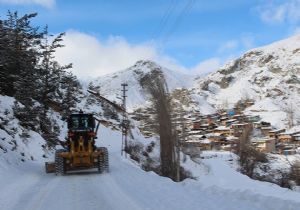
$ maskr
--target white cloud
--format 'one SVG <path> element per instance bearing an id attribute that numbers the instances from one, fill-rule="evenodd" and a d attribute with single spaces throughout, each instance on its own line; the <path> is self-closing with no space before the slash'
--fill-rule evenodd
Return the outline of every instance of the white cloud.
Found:
<path id="1" fill-rule="evenodd" d="M 219 47 L 218 52 L 221 53 L 225 52 L 229 50 L 233 50 L 237 48 L 239 44 L 239 41 L 237 40 L 230 40 L 226 42 L 221 46 Z"/>
<path id="2" fill-rule="evenodd" d="M 222 63 L 220 58 L 211 58 L 201 62 L 191 69 L 191 72 L 195 74 L 200 74 L 202 75 L 215 71 L 221 67 Z"/>
<path id="3" fill-rule="evenodd" d="M 234 40 L 231 40 L 227 41 L 218 48 L 217 52 L 224 55 L 226 53 L 228 58 L 228 54 L 235 55 L 239 55 L 247 50 L 248 50 L 254 47 L 254 36 L 250 34 L 243 34 L 242 36 Z"/>
<path id="4" fill-rule="evenodd" d="M 73 73 L 83 80 L 100 76 L 116 72 L 127 68 L 135 64 L 139 60 L 152 60 L 165 67 L 170 69 L 188 74 L 205 74 L 218 69 L 223 64 L 220 58 L 214 58 L 208 59 L 190 68 L 185 67 L 180 64 L 173 58 L 159 51 L 153 43 L 130 44 L 123 37 L 111 36 L 106 40 L 100 41 L 95 37 L 91 35 L 73 30 L 68 30 L 64 39 L 64 43 L 65 47 L 58 49 L 56 53 L 56 58 L 60 64 L 65 65 L 63 64 L 73 63 Z"/>
<path id="5" fill-rule="evenodd" d="M 290 0 L 280 1 L 276 0 L 278 1 L 272 1 L 267 4 L 260 6 L 257 8 L 260 15 L 260 17 L 264 22 L 272 24 L 277 23 L 292 22 L 296 22 L 300 20 L 300 12 L 299 14 L 300 6 L 300 0 Z"/>
<path id="6" fill-rule="evenodd" d="M 73 72 L 79 77 L 83 79 L 100 76 L 118 71 L 129 67 L 139 60 L 143 59 L 147 59 L 155 61 L 164 66 L 171 69 L 182 71 L 186 70 L 185 68 L 177 64 L 175 60 L 168 56 L 158 52 L 154 44 L 149 43 L 135 44 L 130 44 L 123 37 L 112 36 L 104 41 L 100 41 L 95 37 L 87 34 L 72 30 L 71 30 L 66 33 L 64 40 L 65 47 L 58 49 L 56 53 L 56 58 L 62 65 L 64 64 L 73 63 Z"/>
<path id="7" fill-rule="evenodd" d="M 51 8 L 55 5 L 55 0 L 0 0 L 0 3 L 11 4 L 16 4 L 20 5 L 27 4 L 36 4 L 40 5 L 44 7 Z"/>

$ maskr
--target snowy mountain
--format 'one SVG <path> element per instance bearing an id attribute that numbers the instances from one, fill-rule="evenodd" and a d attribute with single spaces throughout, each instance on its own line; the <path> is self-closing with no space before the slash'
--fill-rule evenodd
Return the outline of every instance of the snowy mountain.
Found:
<path id="1" fill-rule="evenodd" d="M 261 115 L 264 120 L 273 122 L 278 127 L 287 127 L 287 123 L 288 113 L 294 113 L 293 119 L 293 124 L 300 123 L 300 113 L 299 109 L 300 101 L 300 37 L 299 35 L 269 45 L 251 50 L 247 52 L 239 58 L 229 63 L 222 68 L 206 77 L 198 79 L 194 85 L 194 92 L 206 98 L 207 101 L 217 107 L 226 108 L 232 108 L 239 100 L 250 99 L 254 100 L 255 104 L 247 109 L 247 112 Z"/>
<path id="2" fill-rule="evenodd" d="M 178 72 L 172 71 L 166 68 L 160 66 L 152 61 L 142 61 L 137 62 L 136 64 L 129 68 L 119 72 L 100 77 L 91 82 L 95 86 L 100 86 L 100 93 L 105 97 L 111 100 L 119 102 L 121 101 L 121 83 L 128 83 L 128 89 L 127 96 L 128 94 L 127 102 L 127 106 L 129 110 L 131 110 L 145 104 L 145 102 L 148 98 L 146 94 L 142 88 L 139 81 L 141 77 L 150 72 L 154 70 L 160 71 L 164 76 L 170 92 L 176 88 L 187 88 L 192 86 L 194 80 L 193 76 L 183 74 Z"/>
<path id="3" fill-rule="evenodd" d="M 300 123 L 300 99 L 299 95 L 300 89 L 300 36 L 296 36 L 265 46 L 248 51 L 240 57 L 228 63 L 216 72 L 210 74 L 204 77 L 195 77 L 166 69 L 151 61 L 139 61 L 133 66 L 125 70 L 98 78 L 91 83 L 100 86 L 100 93 L 110 99 L 120 103 L 121 99 L 121 83 L 128 83 L 127 104 L 130 111 L 144 105 L 148 98 L 144 91 L 139 84 L 139 79 L 147 73 L 156 69 L 162 72 L 168 85 L 170 92 L 177 88 L 187 88 L 193 100 L 199 104 L 199 109 L 201 113 L 208 114 L 213 112 L 219 108 L 232 108 L 238 101 L 248 99 L 254 100 L 255 104 L 247 109 L 246 113 L 260 115 L 266 121 L 271 121 L 275 127 L 287 127 L 289 123 L 294 125 Z M 288 123 L 289 113 L 293 113 L 293 118 Z"/>

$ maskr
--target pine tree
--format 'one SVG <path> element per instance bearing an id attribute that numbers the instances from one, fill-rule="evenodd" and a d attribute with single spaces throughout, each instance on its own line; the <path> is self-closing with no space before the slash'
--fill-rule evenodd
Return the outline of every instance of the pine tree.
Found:
<path id="1" fill-rule="evenodd" d="M 6 62 L 6 43 L 6 36 L 2 20 L 0 20 L 0 94 L 5 94 L 5 90 L 4 88 L 6 84 L 7 80 L 7 72 L 4 66 Z"/>
<path id="2" fill-rule="evenodd" d="M 37 77 L 35 69 L 39 55 L 37 45 L 40 41 L 41 35 L 38 31 L 38 28 L 31 26 L 30 20 L 37 15 L 36 13 L 22 16 L 24 17 L 19 18 L 17 12 L 11 13 L 9 10 L 8 15 L 8 19 L 3 22 L 4 29 L 7 40 L 7 45 L 5 45 L 5 55 L 4 72 L 6 80 L 7 80 L 2 87 L 3 92 L 7 95 L 15 96 L 16 99 L 24 105 L 24 107 L 20 107 L 16 106 L 14 110 L 19 119 L 24 127 L 34 130 L 38 129 L 37 124 L 38 111 L 32 98 L 36 93 L 36 83 Z"/>
<path id="3" fill-rule="evenodd" d="M 72 109 L 76 107 L 76 104 L 80 101 L 78 97 L 79 91 L 81 88 L 80 84 L 75 76 L 70 72 L 66 72 L 62 79 L 61 84 L 62 90 L 63 88 L 62 97 L 62 106 L 61 104 L 63 118 L 65 119 L 72 113 Z"/>
<path id="4" fill-rule="evenodd" d="M 48 25 L 46 26 L 44 32 L 44 38 L 42 41 L 40 46 L 41 50 L 41 60 L 37 68 L 38 75 L 39 79 L 37 100 L 42 104 L 43 114 L 45 116 L 49 108 L 50 103 L 56 100 L 59 100 L 58 96 L 59 96 L 60 81 L 61 81 L 65 73 L 65 70 L 70 68 L 73 66 L 70 64 L 63 66 L 59 65 L 55 58 L 54 54 L 57 48 L 64 47 L 60 43 L 64 34 L 63 32 L 56 37 L 49 43 Z"/>
<path id="5" fill-rule="evenodd" d="M 16 85 L 19 81 L 21 84 L 24 80 L 23 76 L 28 72 L 30 75 L 34 75 L 35 66 L 36 66 L 39 54 L 37 47 L 40 41 L 41 37 L 41 33 L 38 32 L 38 27 L 31 26 L 31 19 L 35 17 L 38 13 L 27 14 L 19 18 L 17 12 L 12 13 L 9 10 L 8 15 L 8 19 L 3 21 L 3 28 L 6 39 L 5 50 L 5 61 L 4 66 L 6 78 L 7 80 L 5 84 L 2 88 L 6 95 L 14 96 L 20 86 Z M 26 83 L 35 83 L 35 78 L 33 77 L 26 78 Z M 32 92 L 28 89 L 27 95 Z"/>
<path id="6" fill-rule="evenodd" d="M 50 40 L 47 25 L 41 33 L 38 27 L 32 26 L 31 22 L 32 18 L 36 17 L 36 13 L 29 14 L 19 17 L 17 12 L 8 12 L 6 20 L 0 20 L 0 94 L 12 96 L 16 98 L 18 102 L 15 103 L 14 108 L 15 116 L 20 120 L 20 124 L 28 129 L 38 131 L 51 143 L 55 142 L 59 130 L 57 124 L 49 116 L 49 109 L 52 103 L 61 103 L 64 116 L 69 114 L 71 109 L 75 107 L 78 100 L 77 95 L 81 87 L 77 79 L 73 74 L 66 71 L 73 66 L 71 64 L 65 65 L 60 65 L 55 59 L 54 54 L 57 49 L 64 46 L 61 44 L 64 33 L 62 33 Z"/>
<path id="7" fill-rule="evenodd" d="M 64 82 L 65 78 L 66 70 L 72 67 L 72 64 L 61 66 L 55 59 L 54 52 L 59 48 L 64 46 L 60 43 L 64 40 L 62 38 L 66 33 L 61 33 L 50 41 L 49 39 L 53 35 L 49 35 L 48 30 L 48 26 L 46 26 L 43 33 L 43 39 L 40 44 L 41 54 L 39 65 L 37 66 L 38 78 L 39 80 L 37 90 L 38 88 L 38 93 L 36 99 L 40 102 L 41 106 L 40 121 L 40 126 L 43 138 L 45 139 L 50 147 L 56 144 L 58 137 L 57 124 L 57 123 L 49 118 L 48 114 L 51 103 L 56 103 L 63 99 L 59 97 L 62 95 L 60 90 L 61 86 Z"/>
<path id="8" fill-rule="evenodd" d="M 88 95 L 87 100 L 87 105 L 91 105 L 96 103 L 101 104 L 101 103 L 100 99 L 96 97 L 92 94 L 89 94 L 91 95 Z M 88 86 L 88 89 L 94 92 L 100 93 L 100 86 L 94 85 L 91 81 Z"/>

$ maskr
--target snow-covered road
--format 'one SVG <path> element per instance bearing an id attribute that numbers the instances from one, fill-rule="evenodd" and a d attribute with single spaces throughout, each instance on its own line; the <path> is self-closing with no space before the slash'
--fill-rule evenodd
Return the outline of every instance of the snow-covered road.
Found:
<path id="1" fill-rule="evenodd" d="M 99 210 L 115 210 L 126 209 L 130 210 L 141 209 L 148 209 L 159 210 L 170 209 L 174 210 L 191 209 L 198 209 L 215 210 L 226 209 L 231 210 L 235 209 L 264 210 L 270 209 L 274 210 L 279 209 L 286 210 L 299 209 L 300 201 L 285 200 L 279 198 L 261 195 L 251 191 L 228 190 L 215 186 L 205 187 L 196 181 L 188 180 L 181 183 L 175 183 L 168 179 L 160 177 L 150 172 L 147 173 L 142 171 L 132 163 L 122 158 L 119 153 L 110 154 L 111 164 L 111 172 L 108 174 L 100 174 L 92 172 L 75 173 L 65 176 L 56 176 L 53 174 L 45 174 L 42 165 L 34 163 L 26 164 L 20 168 L 10 172 L 10 176 L 5 176 L 5 172 L 1 172 L 1 176 L 6 178 L 0 180 L 1 185 L 0 194 L 0 210 L 7 210 Z"/>
<path id="2" fill-rule="evenodd" d="M 139 209 L 144 210 L 196 210 L 200 209 L 209 210 L 300 210 L 300 193 L 290 191 L 271 184 L 254 181 L 232 169 L 222 158 L 201 160 L 206 169 L 194 162 L 188 163 L 193 172 L 200 171 L 199 181 L 188 179 L 180 183 L 175 183 L 167 178 L 161 177 L 151 172 L 145 172 L 132 162 L 120 155 L 120 133 L 102 128 L 100 139 L 102 145 L 108 147 L 110 154 L 110 174 L 99 174 L 95 172 L 78 172 L 63 176 L 56 176 L 52 174 L 45 174 L 43 160 L 29 161 L 20 164 L 17 168 L 15 164 L 7 164 L 1 161 L 0 168 L 0 210 L 135 210 Z M 202 170 L 209 170 L 203 174 Z"/>

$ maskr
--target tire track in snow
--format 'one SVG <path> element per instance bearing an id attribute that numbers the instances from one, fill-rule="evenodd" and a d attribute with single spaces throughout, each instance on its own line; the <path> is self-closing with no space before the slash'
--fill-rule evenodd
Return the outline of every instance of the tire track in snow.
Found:
<path id="1" fill-rule="evenodd" d="M 45 203 L 51 192 L 57 187 L 60 180 L 60 177 L 55 177 L 52 179 L 48 179 L 49 181 L 45 184 L 43 179 L 41 183 L 40 181 L 36 187 L 40 187 L 39 192 L 38 190 L 37 194 L 33 195 L 32 199 L 30 200 L 29 201 L 25 206 L 24 210 L 39 210 L 44 209 L 46 208 L 42 208 L 44 203 Z"/>
<path id="2" fill-rule="evenodd" d="M 11 176 L 10 175 L 9 179 L 6 178 L 5 183 L 1 183 L 1 187 L 0 192 L 1 196 L 0 197 L 0 209 L 20 209 L 19 207 L 15 207 L 18 202 L 18 200 L 21 198 L 17 195 L 21 194 L 25 194 L 28 190 L 29 189 L 36 183 L 40 181 L 40 178 L 32 174 L 27 175 L 23 176 L 15 176 L 15 174 Z"/>
<path id="3" fill-rule="evenodd" d="M 103 182 L 102 183 L 99 188 L 91 188 L 89 189 L 93 189 L 95 193 L 98 192 L 100 193 L 100 196 L 102 196 L 101 200 L 105 200 L 111 206 L 107 209 L 114 210 L 124 209 L 126 206 L 126 209 L 137 210 L 141 210 L 142 208 L 138 205 L 139 204 L 135 201 L 124 191 L 121 188 L 110 174 L 103 174 L 103 176 L 99 177 L 99 181 Z"/>

